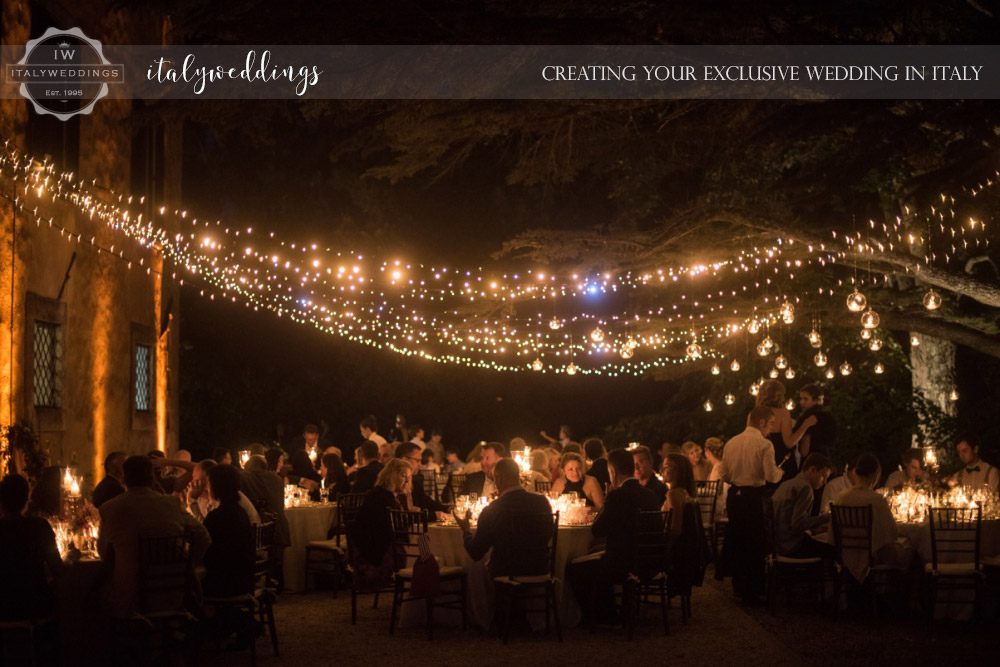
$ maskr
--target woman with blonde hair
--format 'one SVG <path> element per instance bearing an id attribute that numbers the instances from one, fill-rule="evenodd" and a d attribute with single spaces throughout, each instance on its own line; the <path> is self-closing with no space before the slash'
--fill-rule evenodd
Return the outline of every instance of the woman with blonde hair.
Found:
<path id="1" fill-rule="evenodd" d="M 571 452 L 562 454 L 561 461 L 562 476 L 553 483 L 551 490 L 552 495 L 557 497 L 565 493 L 573 493 L 586 500 L 586 504 L 599 510 L 603 507 L 604 495 L 599 483 L 594 477 L 585 474 L 585 466 L 583 458 L 579 454 Z"/>
<path id="2" fill-rule="evenodd" d="M 545 451 L 548 457 L 548 471 L 551 482 L 555 482 L 561 475 L 561 471 L 560 467 L 561 461 L 561 454 L 556 448 L 546 448 Z"/>
<path id="3" fill-rule="evenodd" d="M 773 431 L 768 437 L 774 444 L 775 462 L 785 471 L 784 480 L 790 479 L 798 472 L 798 464 L 795 458 L 795 450 L 797 445 L 809 428 L 817 422 L 815 415 L 805 419 L 797 430 L 793 430 L 793 425 L 790 413 L 784 405 L 785 397 L 785 387 L 780 381 L 772 379 L 765 382 L 759 390 L 756 402 L 756 406 L 766 406 L 772 409 L 773 417 Z"/>
<path id="4" fill-rule="evenodd" d="M 367 492 L 356 519 L 349 527 L 351 534 L 351 549 L 356 551 L 359 566 L 358 573 L 367 588 L 388 582 L 394 570 L 394 551 L 390 549 L 394 537 L 389 518 L 389 509 L 403 509 L 397 496 L 408 492 L 411 482 L 411 467 L 405 460 L 393 458 L 389 460 L 379 473 L 373 488 Z"/>

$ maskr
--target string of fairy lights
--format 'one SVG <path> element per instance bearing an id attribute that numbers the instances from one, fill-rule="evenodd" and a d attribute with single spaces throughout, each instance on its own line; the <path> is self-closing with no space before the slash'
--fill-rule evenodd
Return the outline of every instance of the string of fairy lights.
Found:
<path id="1" fill-rule="evenodd" d="M 861 280 L 836 276 L 829 270 L 865 258 L 878 263 L 903 250 L 928 266 L 944 266 L 971 249 L 989 247 L 985 221 L 961 213 L 954 197 L 944 196 L 926 211 L 904 210 L 904 215 L 886 224 L 869 220 L 868 230 L 817 243 L 785 238 L 734 250 L 730 256 L 692 265 L 588 273 L 527 268 L 517 272 L 489 267 L 461 268 L 371 257 L 362 253 L 277 238 L 276 233 L 202 220 L 163 205 L 150 216 L 132 210 L 146 206 L 145 199 L 105 190 L 12 149 L 6 142 L 0 160 L 0 175 L 15 182 L 15 206 L 35 224 L 51 227 L 69 242 L 84 243 L 151 273 L 146 258 L 130 259 L 118 244 L 104 246 L 38 212 L 42 203 L 61 202 L 145 249 L 160 253 L 173 267 L 168 276 L 182 283 L 186 277 L 202 284 L 201 294 L 213 299 L 217 296 L 305 324 L 357 343 L 431 361 L 502 371 L 624 376 L 711 360 L 711 374 L 739 370 L 740 360 L 722 350 L 741 337 L 760 337 L 752 347 L 760 358 L 774 357 L 771 377 L 795 378 L 796 369 L 771 334 L 794 325 L 797 311 L 844 297 L 849 310 L 859 314 L 862 333 L 874 353 L 883 346 L 878 313 L 859 288 Z M 854 371 L 846 360 L 835 369 L 823 347 L 818 321 L 806 337 L 817 352 L 812 361 L 827 377 Z M 787 293 L 798 275 L 817 268 L 830 276 L 810 295 Z M 924 306 L 932 311 L 942 306 L 943 296 L 932 288 L 924 295 Z M 612 301 L 626 294 L 642 295 L 647 305 L 618 306 Z M 1000 180 L 1000 171 L 994 177 L 963 192 L 972 199 Z M 877 361 L 872 372 L 882 374 L 885 365 Z M 758 390 L 763 377 L 751 383 L 751 394 Z M 735 396 L 727 392 L 722 403 L 733 404 Z"/>

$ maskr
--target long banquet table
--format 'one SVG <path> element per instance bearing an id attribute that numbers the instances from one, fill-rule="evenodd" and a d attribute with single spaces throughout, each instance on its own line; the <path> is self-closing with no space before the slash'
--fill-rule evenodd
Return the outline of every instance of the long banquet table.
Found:
<path id="1" fill-rule="evenodd" d="M 327 539 L 328 532 L 336 520 L 337 503 L 327 503 L 307 506 L 286 508 L 285 513 L 289 526 L 291 544 L 284 552 L 283 570 L 284 574 L 284 590 L 290 592 L 299 592 L 305 590 L 305 570 L 306 548 L 310 542 Z"/>

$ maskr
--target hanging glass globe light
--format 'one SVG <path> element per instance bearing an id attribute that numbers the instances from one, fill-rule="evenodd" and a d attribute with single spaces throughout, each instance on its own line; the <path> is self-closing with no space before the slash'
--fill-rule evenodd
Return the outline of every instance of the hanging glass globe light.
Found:
<path id="1" fill-rule="evenodd" d="M 762 341 L 762 342 L 757 345 L 756 349 L 758 356 L 765 357 L 769 355 L 772 349 Z"/>
<path id="2" fill-rule="evenodd" d="M 822 339 L 820 333 L 816 329 L 812 329 L 808 336 L 808 340 L 810 344 L 813 348 L 818 348 L 822 346 Z"/>
<path id="3" fill-rule="evenodd" d="M 632 350 L 636 349 L 639 345 L 638 341 L 632 337 L 630 336 L 626 342 L 626 346 L 632 349 Z"/>
<path id="4" fill-rule="evenodd" d="M 735 372 L 739 371 L 741 366 L 740 365 L 739 361 L 734 359 L 731 363 L 730 366 L 731 371 Z"/>
<path id="5" fill-rule="evenodd" d="M 707 413 L 712 411 L 714 406 L 710 400 L 706 400 L 703 405 L 704 409 Z"/>
<path id="6" fill-rule="evenodd" d="M 793 379 L 797 376 L 795 370 L 790 367 L 786 370 L 785 375 L 786 379 Z"/>
<path id="7" fill-rule="evenodd" d="M 784 323 L 788 324 L 792 324 L 794 321 L 794 305 L 786 300 L 782 305 L 780 311 L 781 316 Z"/>
<path id="8" fill-rule="evenodd" d="M 950 393 L 949 394 L 949 400 L 954 402 L 958 400 L 959 399 L 959 395 L 956 389 L 952 389 Z"/>
<path id="9" fill-rule="evenodd" d="M 863 328 L 860 333 L 861 338 L 864 340 L 870 340 L 872 337 L 872 331 L 869 329 L 865 329 Z"/>
<path id="10" fill-rule="evenodd" d="M 531 366 L 534 371 L 541 371 L 543 367 L 543 362 L 537 356 L 536 359 L 532 362 Z"/>
<path id="11" fill-rule="evenodd" d="M 828 368 L 825 373 L 825 377 L 828 379 L 832 379 L 835 377 L 835 373 L 833 369 L 832 368 Z"/>
<path id="12" fill-rule="evenodd" d="M 942 304 L 942 297 L 932 289 L 931 289 L 923 296 L 923 304 L 926 309 L 930 311 L 938 309 Z"/>
<path id="13" fill-rule="evenodd" d="M 750 334 L 755 334 L 759 332 L 760 328 L 760 324 L 758 320 L 754 319 L 748 324 L 747 329 Z"/>
<path id="14" fill-rule="evenodd" d="M 876 336 L 870 340 L 869 345 L 870 350 L 875 351 L 879 351 L 883 347 L 883 343 L 882 339 Z"/>
<path id="15" fill-rule="evenodd" d="M 788 367 L 788 362 L 787 358 L 783 355 L 779 355 L 775 360 L 775 367 L 782 370 Z"/>
<path id="16" fill-rule="evenodd" d="M 879 362 L 874 366 L 874 370 L 873 368 L 875 374 L 880 375 L 884 373 L 885 369 L 884 365 L 880 362 Z"/>
<path id="17" fill-rule="evenodd" d="M 878 327 L 880 320 L 879 314 L 870 308 L 861 316 L 861 323 L 864 328 L 871 329 Z"/>
<path id="18" fill-rule="evenodd" d="M 556 317 L 554 317 L 550 320 L 549 325 L 550 329 L 557 330 L 561 328 L 562 324 L 560 320 Z"/>
<path id="19" fill-rule="evenodd" d="M 821 351 L 814 356 L 814 362 L 816 366 L 821 368 L 827 365 L 828 360 L 826 355 Z"/>
<path id="20" fill-rule="evenodd" d="M 773 350 L 776 346 L 775 342 L 767 335 L 761 342 L 768 347 L 769 350 Z"/>
<path id="21" fill-rule="evenodd" d="M 794 400 L 793 399 L 789 399 L 785 404 L 785 408 L 789 411 L 790 411 L 794 410 L 795 406 L 796 405 Z"/>
<path id="22" fill-rule="evenodd" d="M 855 288 L 853 292 L 847 297 L 847 306 L 850 311 L 855 312 L 861 312 L 867 305 L 867 300 L 865 296 Z"/>
<path id="23" fill-rule="evenodd" d="M 757 383 L 752 383 L 749 389 L 749 393 L 753 396 L 757 396 L 759 392 L 759 387 Z"/>
<path id="24" fill-rule="evenodd" d="M 853 370 L 852 366 L 846 361 L 840 365 L 839 369 L 841 376 L 847 376 L 851 374 Z"/>
<path id="25" fill-rule="evenodd" d="M 713 363 L 710 370 L 712 375 L 718 375 L 721 373 L 721 369 L 717 363 Z"/>
<path id="26" fill-rule="evenodd" d="M 627 343 L 620 348 L 620 355 L 623 359 L 627 360 L 631 358 L 634 354 L 634 348 L 630 346 Z"/>
<path id="27" fill-rule="evenodd" d="M 728 405 L 733 405 L 735 402 L 735 396 L 731 393 L 727 393 L 724 397 L 724 402 Z"/>
<path id="28" fill-rule="evenodd" d="M 699 359 L 702 355 L 702 350 L 701 346 L 694 342 L 693 342 L 687 346 L 686 350 L 686 354 L 688 358 L 693 359 Z"/>
<path id="29" fill-rule="evenodd" d="M 779 376 L 779 372 L 777 368 L 772 368 L 769 372 L 769 376 L 771 379 L 775 379 Z"/>
<path id="30" fill-rule="evenodd" d="M 575 375 L 577 372 L 577 368 L 573 362 L 571 361 L 566 367 L 565 372 L 569 375 Z"/>
<path id="31" fill-rule="evenodd" d="M 590 337 L 593 342 L 598 343 L 603 342 L 605 335 L 602 329 L 598 326 L 590 333 Z"/>
<path id="32" fill-rule="evenodd" d="M 920 337 L 916 335 L 912 335 L 910 340 L 911 346 L 915 347 L 919 346 L 921 342 Z"/>

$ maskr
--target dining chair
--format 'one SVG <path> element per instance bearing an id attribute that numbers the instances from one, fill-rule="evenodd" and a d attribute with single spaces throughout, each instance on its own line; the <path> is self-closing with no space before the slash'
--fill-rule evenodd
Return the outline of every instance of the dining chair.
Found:
<path id="1" fill-rule="evenodd" d="M 510 562 L 517 564 L 518 570 L 508 575 L 493 577 L 497 595 L 497 604 L 500 611 L 500 627 L 503 644 L 508 642 L 514 604 L 519 600 L 544 600 L 544 609 L 546 633 L 551 632 L 551 626 L 554 621 L 558 641 L 563 642 L 556 593 L 557 582 L 555 560 L 558 536 L 559 512 L 552 513 L 546 512 L 524 512 L 510 513 L 505 522 L 503 540 L 510 552 Z"/>
<path id="2" fill-rule="evenodd" d="M 934 618 L 937 607 L 941 600 L 941 592 L 949 592 L 947 603 L 972 603 L 975 615 L 978 619 L 979 590 L 985 580 L 980 560 L 981 526 L 981 507 L 928 507 L 928 521 L 930 529 L 932 560 L 925 564 L 925 572 L 928 578 L 929 614 Z"/>
<path id="3" fill-rule="evenodd" d="M 865 594 L 869 609 L 874 611 L 876 597 L 906 593 L 899 585 L 899 571 L 892 567 L 875 564 L 872 552 L 872 505 L 846 506 L 831 504 L 830 508 L 836 560 L 841 572 L 835 579 L 835 609 L 839 608 L 845 589 L 860 587 Z"/>
<path id="4" fill-rule="evenodd" d="M 696 488 L 696 498 L 701 514 L 703 529 L 711 547 L 713 561 L 717 560 L 718 552 L 717 546 L 718 542 L 716 534 L 715 523 L 717 507 L 722 484 L 720 480 L 701 480 L 695 482 Z"/>
<path id="5" fill-rule="evenodd" d="M 552 485 L 552 481 L 538 480 L 534 480 L 534 488 L 535 492 L 548 495 L 551 491 Z"/>
<path id="6" fill-rule="evenodd" d="M 765 538 L 768 549 L 765 562 L 767 597 L 769 610 L 773 615 L 777 608 L 777 591 L 780 586 L 784 586 L 786 591 L 786 604 L 791 606 L 792 592 L 797 587 L 807 587 L 816 600 L 821 599 L 826 570 L 826 566 L 820 557 L 804 558 L 796 558 L 778 555 L 773 504 L 770 498 L 764 500 Z"/>
<path id="7" fill-rule="evenodd" d="M 622 616 L 629 640 L 633 638 L 634 630 L 642 604 L 652 603 L 660 605 L 664 634 L 670 634 L 668 611 L 667 570 L 669 547 L 668 531 L 673 510 L 663 511 L 641 511 L 636 514 L 634 562 L 622 587 Z M 589 617 L 596 618 L 593 609 Z M 655 598 L 651 603 L 650 596 Z"/>

